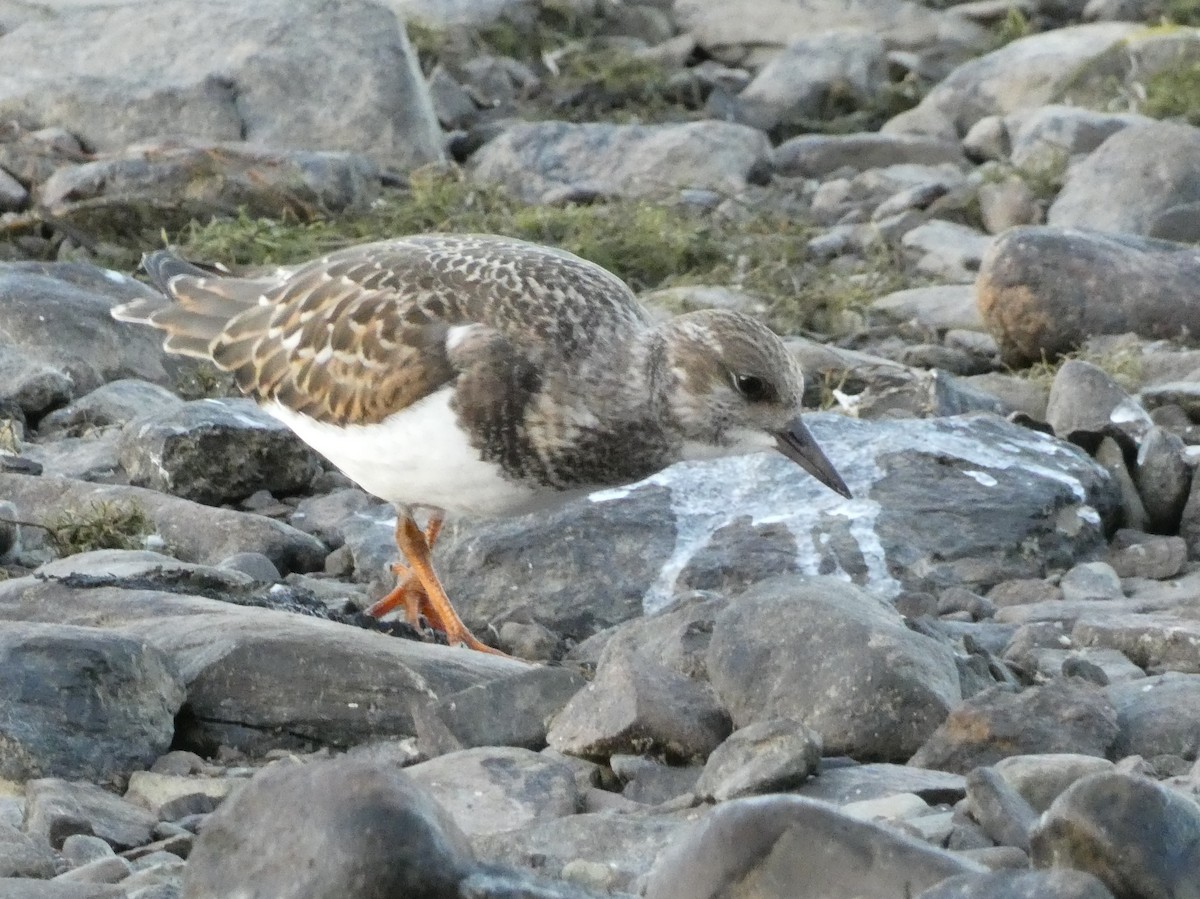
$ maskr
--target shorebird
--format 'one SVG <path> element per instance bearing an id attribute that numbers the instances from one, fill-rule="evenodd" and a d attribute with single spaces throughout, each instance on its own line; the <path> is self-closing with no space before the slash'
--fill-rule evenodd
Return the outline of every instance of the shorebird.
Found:
<path id="1" fill-rule="evenodd" d="M 160 328 L 168 352 L 209 360 L 234 376 L 237 385 L 366 491 L 397 506 L 395 537 L 404 565 L 397 565 L 398 586 L 369 610 L 378 616 L 402 605 L 407 619 L 443 631 L 451 644 L 493 652 L 460 621 L 433 568 L 429 554 L 446 513 L 485 516 L 518 514 L 600 488 L 639 481 L 675 462 L 775 448 L 832 489 L 849 498 L 849 490 L 799 418 L 804 375 L 778 336 L 756 320 L 732 311 L 702 310 L 654 324 L 626 284 L 605 269 L 568 252 L 504 237 L 483 235 L 419 235 L 355 246 L 259 277 L 238 278 L 199 268 L 166 249 L 145 256 L 143 267 L 162 295 L 114 307 L 114 318 Z M 432 511 L 425 531 L 417 525 L 413 512 L 424 506 Z"/>

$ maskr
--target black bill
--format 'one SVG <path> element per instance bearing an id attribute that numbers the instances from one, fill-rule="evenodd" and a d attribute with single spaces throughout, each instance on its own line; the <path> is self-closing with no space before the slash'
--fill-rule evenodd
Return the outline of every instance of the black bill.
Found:
<path id="1" fill-rule="evenodd" d="M 823 484 L 846 498 L 852 498 L 851 492 L 798 416 L 791 421 L 786 429 L 776 434 L 776 445 L 781 453 L 799 465 Z"/>

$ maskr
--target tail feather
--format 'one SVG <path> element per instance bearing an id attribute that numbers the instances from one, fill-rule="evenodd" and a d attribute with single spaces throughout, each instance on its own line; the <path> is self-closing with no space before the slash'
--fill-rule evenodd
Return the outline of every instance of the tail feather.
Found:
<path id="1" fill-rule="evenodd" d="M 264 285 L 256 281 L 225 277 L 187 261 L 170 250 L 160 250 L 143 256 L 142 265 L 152 284 L 162 292 L 160 296 L 139 299 L 114 307 L 110 313 L 117 320 L 151 325 L 165 332 L 164 348 L 171 352 L 202 359 L 212 359 L 212 347 L 234 318 L 257 305 Z"/>
<path id="2" fill-rule="evenodd" d="M 168 295 L 172 293 L 170 283 L 176 277 L 182 275 L 203 278 L 214 273 L 184 259 L 169 249 L 164 249 L 142 255 L 141 266 L 157 289 Z"/>

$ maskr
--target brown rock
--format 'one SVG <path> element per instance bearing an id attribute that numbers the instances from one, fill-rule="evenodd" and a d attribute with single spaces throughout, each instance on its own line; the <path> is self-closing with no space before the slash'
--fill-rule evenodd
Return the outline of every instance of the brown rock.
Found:
<path id="1" fill-rule="evenodd" d="M 977 301 L 986 324 L 997 341 L 1005 364 L 1022 367 L 1045 358 L 1054 358 L 1079 346 L 1088 335 L 1132 332 L 1153 339 L 1200 333 L 1200 299 L 1193 288 L 1200 275 L 1200 260 L 1188 245 L 1126 235 L 1104 234 L 1048 227 L 1014 228 L 997 239 L 985 255 L 976 284 Z"/>

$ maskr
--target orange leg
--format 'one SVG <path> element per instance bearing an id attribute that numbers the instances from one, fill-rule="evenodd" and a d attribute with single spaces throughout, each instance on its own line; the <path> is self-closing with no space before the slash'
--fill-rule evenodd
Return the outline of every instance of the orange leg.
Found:
<path id="1" fill-rule="evenodd" d="M 421 584 L 408 565 L 399 562 L 391 567 L 397 579 L 397 585 L 393 590 L 376 602 L 367 610 L 367 614 L 376 618 L 381 618 L 399 606 L 403 606 L 406 622 L 415 628 L 420 626 L 420 619 L 423 614 L 430 621 L 430 615 L 428 598 Z M 424 534 L 426 543 L 431 550 L 440 532 L 444 520 L 442 515 L 436 512 L 430 516 Z M 400 530 L 403 513 L 398 513 L 396 532 L 396 543 L 400 547 Z"/>
<path id="2" fill-rule="evenodd" d="M 406 617 L 411 622 L 423 613 L 431 627 L 445 633 L 451 645 L 464 645 L 473 650 L 500 655 L 505 654 L 488 646 L 477 639 L 463 623 L 451 603 L 433 568 L 430 556 L 431 543 L 436 540 L 442 524 L 442 516 L 434 513 L 424 534 L 413 519 L 410 510 L 399 510 L 395 534 L 398 547 L 407 564 L 405 576 L 397 588 L 373 606 L 367 613 L 377 616 L 399 605 L 404 605 Z"/>

